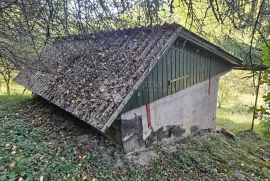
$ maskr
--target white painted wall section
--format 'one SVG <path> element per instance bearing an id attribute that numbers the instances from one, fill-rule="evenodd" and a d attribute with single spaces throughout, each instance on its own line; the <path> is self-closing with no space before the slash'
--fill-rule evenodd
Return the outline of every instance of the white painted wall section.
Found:
<path id="1" fill-rule="evenodd" d="M 220 77 L 223 73 L 211 78 L 211 82 L 210 95 L 209 92 L 209 79 L 182 90 L 173 94 L 157 100 L 151 103 L 150 104 L 150 110 L 151 124 L 152 128 L 148 128 L 147 114 L 146 105 L 140 107 L 129 111 L 121 115 L 121 119 L 128 120 L 133 119 L 135 115 L 142 117 L 143 133 L 143 140 L 146 140 L 149 135 L 154 131 L 154 132 L 162 128 L 166 130 L 168 126 L 174 126 L 178 125 L 186 131 L 182 136 L 187 136 L 191 134 L 191 130 L 192 126 L 198 126 L 199 129 L 215 129 L 216 125 L 216 110 L 218 87 Z"/>

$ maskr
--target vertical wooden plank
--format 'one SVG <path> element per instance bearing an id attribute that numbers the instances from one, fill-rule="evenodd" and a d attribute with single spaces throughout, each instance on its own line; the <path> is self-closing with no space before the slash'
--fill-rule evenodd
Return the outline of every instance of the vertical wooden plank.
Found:
<path id="1" fill-rule="evenodd" d="M 138 95 L 134 94 L 133 95 L 129 101 L 130 101 L 131 105 L 131 109 L 134 109 L 138 107 L 137 100 L 137 96 Z"/>
<path id="2" fill-rule="evenodd" d="M 149 103 L 153 102 L 154 98 L 153 93 L 154 95 L 153 88 L 153 71 L 151 71 L 148 76 L 148 88 L 149 92 L 148 90 L 149 95 L 148 93 L 149 97 Z"/>
<path id="3" fill-rule="evenodd" d="M 200 52 L 200 61 L 199 65 L 200 69 L 200 81 L 201 83 L 204 79 L 204 62 L 205 64 L 203 57 L 204 59 L 202 49 Z"/>
<path id="4" fill-rule="evenodd" d="M 176 56 L 176 78 L 180 77 L 180 69 L 181 65 L 180 67 L 181 57 L 181 50 L 178 48 L 176 52 L 174 53 L 176 53 L 175 58 Z M 176 86 L 175 90 L 176 92 L 180 90 L 180 82 L 178 81 L 176 82 Z"/>
<path id="5" fill-rule="evenodd" d="M 191 70 L 191 68 L 190 64 L 191 66 L 189 51 L 189 47 L 186 45 L 184 53 L 184 58 L 186 62 L 186 68 L 187 72 L 186 73 L 188 76 L 186 80 L 187 80 L 187 86 L 188 88 L 191 84 L 191 78 L 190 80 L 191 72 L 190 74 Z"/>
<path id="6" fill-rule="evenodd" d="M 211 59 L 211 68 L 210 66 L 211 72 L 211 76 L 212 78 L 215 74 L 215 56 L 212 56 Z"/>
<path id="7" fill-rule="evenodd" d="M 137 100 L 138 104 L 138 107 L 142 106 L 143 104 L 144 106 L 143 101 L 143 93 L 142 86 L 141 85 L 137 91 L 136 91 L 138 102 Z"/>
<path id="8" fill-rule="evenodd" d="M 171 49 L 172 56 L 171 69 L 171 76 L 172 74 L 171 79 L 172 80 L 176 78 L 176 51 L 175 49 Z M 171 86 L 172 90 L 172 93 L 175 93 L 176 83 L 177 82 L 173 82 Z"/>
<path id="9" fill-rule="evenodd" d="M 190 61 L 190 77 L 189 75 L 190 79 L 190 86 L 194 85 L 193 84 L 193 61 L 192 48 L 190 45 L 188 48 L 188 53 Z"/>
<path id="10" fill-rule="evenodd" d="M 220 64 L 218 56 L 217 58 L 217 70 L 216 75 L 220 74 L 219 73 L 219 66 Z"/>
<path id="11" fill-rule="evenodd" d="M 219 64 L 218 57 L 216 57 L 216 76 L 219 72 L 218 67 L 219 69 Z"/>
<path id="12" fill-rule="evenodd" d="M 208 75 L 209 73 L 208 78 L 210 79 L 212 76 L 212 61 L 213 63 L 212 59 L 213 61 L 213 57 L 211 54 L 209 64 L 209 70 Z"/>
<path id="13" fill-rule="evenodd" d="M 145 105 L 149 103 L 149 91 L 148 82 L 148 78 L 147 76 L 143 83 L 143 105 Z"/>
<path id="14" fill-rule="evenodd" d="M 209 65 L 210 57 L 208 53 L 206 51 L 205 53 L 205 58 L 206 62 L 205 67 L 205 80 L 209 79 L 208 78 L 208 73 Z"/>
<path id="15" fill-rule="evenodd" d="M 205 80 L 205 68 L 206 62 L 205 55 L 205 51 L 203 50 L 201 55 L 202 59 L 201 70 L 202 68 L 202 81 Z"/>
<path id="16" fill-rule="evenodd" d="M 167 55 L 167 82 L 169 83 L 170 80 L 172 80 L 172 69 L 171 71 L 172 67 L 172 52 L 170 48 Z M 168 88 L 168 95 L 169 95 L 171 94 L 172 86 L 173 85 L 169 85 Z"/>
<path id="17" fill-rule="evenodd" d="M 168 51 L 166 51 L 163 57 L 162 66 L 162 73 L 163 77 L 162 82 L 162 93 L 163 91 L 162 96 L 164 97 L 168 95 L 168 87 L 167 72 L 167 57 Z"/>
<path id="18" fill-rule="evenodd" d="M 178 69 L 179 76 L 177 77 L 182 77 L 183 75 L 183 60 L 184 62 L 183 58 L 183 54 L 181 50 L 179 53 L 179 71 Z M 182 90 L 183 88 L 183 81 L 181 80 L 176 81 L 179 83 L 179 89 Z"/>
<path id="19" fill-rule="evenodd" d="M 180 64 L 180 77 L 183 77 L 184 75 L 184 60 L 185 62 L 184 58 L 183 53 L 179 56 L 181 57 L 180 61 L 181 59 Z M 180 90 L 183 90 L 185 88 L 184 85 L 184 81 L 182 78 L 180 81 L 179 79 L 180 86 Z"/>
<path id="20" fill-rule="evenodd" d="M 192 85 L 196 84 L 196 77 L 197 79 L 196 75 L 197 77 L 196 64 L 196 56 L 195 49 L 193 46 L 192 51 L 192 55 L 193 59 L 192 59 L 193 73 L 193 84 Z"/>
<path id="21" fill-rule="evenodd" d="M 207 66 L 206 79 L 210 78 L 209 77 L 210 66 L 211 58 L 209 57 L 211 57 L 209 53 L 207 55 Z"/>
<path id="22" fill-rule="evenodd" d="M 162 98 L 162 94 L 163 90 L 162 91 L 163 79 L 163 73 L 162 68 L 163 64 L 162 66 L 163 60 L 163 55 L 160 60 L 158 62 L 158 79 L 157 86 L 158 98 Z"/>
<path id="23" fill-rule="evenodd" d="M 196 48 L 196 53 L 195 51 L 196 55 L 196 68 L 197 74 L 196 79 L 196 83 L 200 82 L 200 57 L 199 48 Z"/>
<path id="24" fill-rule="evenodd" d="M 153 92 L 153 101 L 157 100 L 158 98 L 158 93 L 157 89 L 158 83 L 158 64 L 156 64 L 153 69 L 153 80 L 152 84 Z"/>
<path id="25" fill-rule="evenodd" d="M 215 75 L 219 74 L 218 73 L 218 57 L 216 57 L 215 60 L 216 65 L 215 68 Z"/>
<path id="26" fill-rule="evenodd" d="M 187 65 L 186 67 L 187 63 L 187 59 L 186 61 L 185 56 L 183 50 L 180 55 L 182 61 L 181 61 L 182 63 L 180 66 L 182 73 L 179 75 L 186 76 L 187 74 Z M 182 89 L 185 89 L 187 86 L 187 80 L 189 79 L 185 78 L 182 80 Z M 182 65 L 182 68 L 181 66 Z"/>

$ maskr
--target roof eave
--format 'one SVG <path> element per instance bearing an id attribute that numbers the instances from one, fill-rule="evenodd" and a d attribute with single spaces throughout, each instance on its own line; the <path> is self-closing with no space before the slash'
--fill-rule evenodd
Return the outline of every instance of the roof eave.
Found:
<path id="1" fill-rule="evenodd" d="M 243 63 L 243 61 L 236 57 L 228 53 L 219 47 L 206 40 L 203 39 L 197 35 L 191 32 L 185 28 L 182 29 L 185 31 L 181 31 L 179 34 L 180 37 L 185 39 L 196 45 L 205 49 L 209 51 L 227 61 L 235 65 L 242 65 Z"/>
<path id="2" fill-rule="evenodd" d="M 235 66 L 231 69 L 238 70 L 243 70 L 258 71 L 264 71 L 268 69 L 268 67 L 261 65 L 255 65 L 251 66 Z"/>

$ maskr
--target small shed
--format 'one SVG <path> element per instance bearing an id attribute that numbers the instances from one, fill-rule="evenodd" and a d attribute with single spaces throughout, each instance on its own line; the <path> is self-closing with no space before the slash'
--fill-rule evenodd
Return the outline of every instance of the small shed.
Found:
<path id="1" fill-rule="evenodd" d="M 41 61 L 23 69 L 14 80 L 18 83 L 89 124 L 122 146 L 128 152 L 146 147 L 157 141 L 174 137 L 184 137 L 195 133 L 199 130 L 215 130 L 217 94 L 218 90 L 219 78 L 234 67 L 242 66 L 242 61 L 202 38 L 177 24 L 164 24 L 153 26 L 116 30 L 101 31 L 84 36 L 75 35 L 64 38 L 58 40 L 43 53 Z"/>

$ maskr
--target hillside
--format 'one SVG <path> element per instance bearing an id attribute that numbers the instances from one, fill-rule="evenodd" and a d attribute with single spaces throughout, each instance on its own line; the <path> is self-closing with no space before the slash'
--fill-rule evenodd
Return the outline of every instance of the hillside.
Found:
<path id="1" fill-rule="evenodd" d="M 167 145 L 157 145 L 150 149 L 144 152 L 131 154 L 126 156 L 109 141 L 75 118 L 56 107 L 39 99 L 30 99 L 30 96 L 21 96 L 15 95 L 9 96 L 1 95 L 0 100 L 0 174 L 0 180 L 89 180 L 93 181 L 100 180 L 270 180 L 270 141 L 257 134 L 250 132 L 238 132 L 235 140 L 218 133 L 203 134 Z"/>

